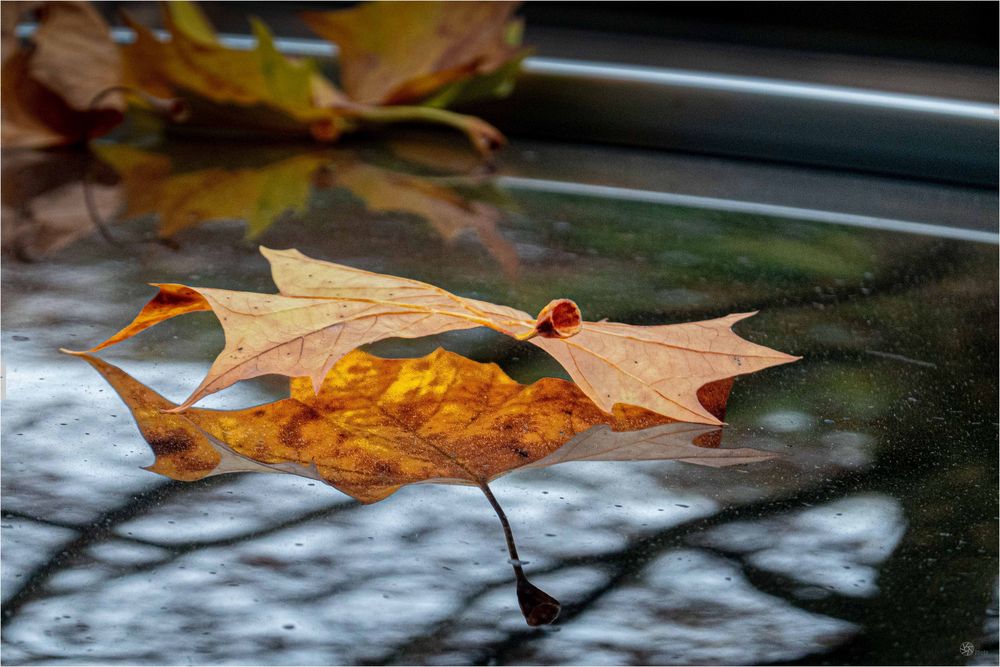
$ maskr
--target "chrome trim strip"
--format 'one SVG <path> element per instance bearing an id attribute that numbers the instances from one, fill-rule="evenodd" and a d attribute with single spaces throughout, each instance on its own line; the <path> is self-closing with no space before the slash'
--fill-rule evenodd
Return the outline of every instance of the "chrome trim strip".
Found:
<path id="1" fill-rule="evenodd" d="M 747 94 L 776 96 L 796 99 L 946 115 L 961 118 L 1000 120 L 1000 106 L 984 103 L 836 86 L 804 83 L 755 77 L 715 74 L 686 70 L 617 65 L 613 64 L 540 58 L 530 58 L 525 61 L 524 70 L 529 73 L 572 77 L 604 78 L 648 84 L 695 88 Z"/>
<path id="2" fill-rule="evenodd" d="M 789 98 L 893 110 L 901 110 L 971 119 L 1000 120 L 1000 106 L 985 103 L 799 82 L 743 76 L 717 74 L 688 70 L 646 67 L 585 61 L 533 57 L 525 60 L 523 67 L 526 74 L 615 80 L 647 84 L 685 87 L 748 94 L 777 96 Z M 290 55 L 332 59 L 337 55 L 337 46 L 321 40 L 298 38 L 275 38 L 278 50 Z M 231 48 L 248 50 L 256 47 L 256 39 L 249 36 L 224 33 L 219 35 L 221 43 Z M 130 28 L 116 27 L 111 30 L 114 41 L 121 43 L 134 42 L 135 34 Z M 37 27 L 32 24 L 24 24 L 17 27 L 18 38 L 30 37 Z M 156 30 L 155 34 L 162 39 L 167 37 L 166 31 Z"/>
<path id="3" fill-rule="evenodd" d="M 517 190 L 588 197 L 594 197 L 740 213 L 761 215 L 786 219 L 825 223 L 982 243 L 1000 245 L 1000 234 L 996 233 L 900 220 L 746 201 L 708 197 L 561 181 L 505 176 L 501 176 L 494 181 L 502 187 Z"/>

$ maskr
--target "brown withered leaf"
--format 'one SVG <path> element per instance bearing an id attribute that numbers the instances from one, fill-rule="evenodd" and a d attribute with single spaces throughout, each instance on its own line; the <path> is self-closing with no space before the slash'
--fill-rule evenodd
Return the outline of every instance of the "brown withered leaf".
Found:
<path id="1" fill-rule="evenodd" d="M 2 72 L 0 76 L 0 102 L 2 106 L 2 140 L 5 148 L 38 148 L 76 143 L 105 133 L 123 120 L 124 101 L 118 93 L 102 94 L 121 83 L 121 61 L 106 24 L 88 2 L 65 2 L 23 3 L 5 2 L 3 19 L 5 23 Z M 38 11 L 38 28 L 27 47 L 19 46 L 12 30 L 21 13 L 15 10 Z"/>
<path id="2" fill-rule="evenodd" d="M 440 349 L 420 359 L 383 359 L 357 350 L 347 354 L 331 369 L 317 394 L 307 378 L 292 378 L 290 398 L 242 410 L 223 411 L 194 408 L 181 413 L 171 411 L 173 404 L 111 364 L 87 354 L 82 356 L 100 372 L 127 404 L 156 457 L 149 470 L 184 482 L 231 472 L 277 472 L 320 480 L 367 504 L 382 500 L 404 485 L 418 483 L 475 485 L 483 491 L 503 525 L 522 611 L 530 626 L 553 622 L 560 611 L 559 602 L 526 580 L 507 518 L 488 486 L 489 481 L 515 470 L 581 460 L 677 460 L 716 467 L 774 459 L 771 453 L 748 449 L 724 449 L 698 446 L 698 440 L 719 431 L 716 427 L 676 422 L 638 408 L 617 409 L 611 414 L 601 411 L 572 382 L 549 378 L 525 386 L 510 379 L 494 364 L 481 364 Z M 723 410 L 726 387 L 720 387 L 713 409 Z"/>
<path id="3" fill-rule="evenodd" d="M 89 351 L 96 351 L 121 341 L 161 321 L 186 312 L 212 310 L 225 330 L 226 344 L 204 380 L 178 409 L 187 409 L 199 399 L 243 379 L 269 374 L 310 377 L 317 392 L 328 370 L 347 352 L 364 344 L 391 337 L 412 338 L 483 326 L 539 346 L 559 361 L 588 397 L 607 412 L 617 404 L 638 406 L 676 420 L 712 424 L 722 423 L 698 400 L 698 391 L 704 385 L 798 359 L 745 340 L 731 331 L 732 325 L 753 313 L 737 314 L 701 322 L 656 326 L 637 326 L 607 322 L 584 322 L 577 304 L 565 299 L 553 300 L 535 319 L 523 311 L 478 300 L 461 297 L 425 283 L 308 258 L 295 250 L 260 249 L 271 264 L 273 278 L 281 293 L 274 295 L 162 284 L 158 295 L 144 308 L 134 322 Z"/>
<path id="4" fill-rule="evenodd" d="M 407 104 L 421 101 L 449 84 L 494 72 L 518 57 L 517 44 L 512 44 L 511 33 L 519 34 L 518 22 L 511 19 L 518 2 L 389 2 L 364 3 L 349 9 L 327 12 L 303 12 L 302 17 L 313 31 L 338 45 L 341 83 L 346 93 L 356 101 L 368 104 Z"/>

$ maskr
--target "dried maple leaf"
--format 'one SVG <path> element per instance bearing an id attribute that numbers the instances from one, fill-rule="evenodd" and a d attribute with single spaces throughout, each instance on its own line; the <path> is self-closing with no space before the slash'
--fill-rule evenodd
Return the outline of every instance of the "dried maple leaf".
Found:
<path id="1" fill-rule="evenodd" d="M 199 399 L 243 379 L 274 373 L 292 377 L 309 376 L 317 391 L 331 366 L 347 352 L 365 343 L 393 337 L 415 338 L 449 331 L 485 326 L 518 339 L 531 341 L 553 356 L 601 410 L 610 411 L 617 404 L 638 406 L 679 421 L 721 424 L 698 399 L 698 390 L 704 385 L 798 359 L 745 340 L 730 331 L 733 324 L 753 313 L 736 314 L 703 322 L 645 327 L 607 322 L 583 322 L 577 305 L 566 299 L 553 300 L 535 319 L 521 310 L 461 297 L 422 282 L 311 259 L 294 250 L 279 251 L 260 248 L 271 264 L 273 278 L 281 293 L 274 295 L 165 284 L 131 324 L 89 351 L 96 351 L 121 341 L 161 321 L 184 313 L 212 310 L 225 330 L 226 344 L 202 383 L 178 409 L 188 408 Z"/>
<path id="2" fill-rule="evenodd" d="M 173 404 L 110 364 L 89 355 L 83 356 L 108 380 L 128 406 L 157 458 L 149 470 L 186 482 L 207 476 L 240 471 L 289 473 L 323 481 L 365 503 L 380 501 L 404 485 L 430 482 L 481 487 L 503 522 L 525 616 L 532 626 L 553 621 L 559 604 L 525 580 L 507 520 L 488 487 L 489 481 L 515 470 L 579 460 L 675 460 L 718 466 L 768 460 L 775 455 L 755 450 L 707 448 L 694 443 L 718 428 L 676 422 L 635 407 L 604 413 L 572 383 L 551 377 L 526 386 L 513 381 L 494 364 L 481 364 L 440 349 L 421 359 L 382 359 L 357 350 L 347 354 L 330 370 L 317 394 L 307 378 L 292 379 L 290 398 L 242 410 L 223 411 L 194 408 L 181 413 L 172 412 Z"/>
<path id="3" fill-rule="evenodd" d="M 101 93 L 118 86 L 121 76 L 121 64 L 117 48 L 111 40 L 108 27 L 100 16 L 87 2 L 16 3 L 4 2 L 3 62 L 0 77 L 0 102 L 2 106 L 2 141 L 5 148 L 25 147 L 38 148 L 77 143 L 106 132 L 123 120 L 124 103 L 119 95 Z M 28 47 L 20 47 L 13 30 L 22 11 L 37 10 L 39 25 Z"/>
<path id="4" fill-rule="evenodd" d="M 354 100 L 368 104 L 403 104 L 423 101 L 447 85 L 496 72 L 508 64 L 519 60 L 520 22 L 511 18 L 518 2 L 370 2 L 348 9 L 329 12 L 305 12 L 301 15 L 309 27 L 322 37 L 338 45 L 341 83 L 346 93 Z M 491 89 L 501 88 L 501 81 L 490 84 Z"/>

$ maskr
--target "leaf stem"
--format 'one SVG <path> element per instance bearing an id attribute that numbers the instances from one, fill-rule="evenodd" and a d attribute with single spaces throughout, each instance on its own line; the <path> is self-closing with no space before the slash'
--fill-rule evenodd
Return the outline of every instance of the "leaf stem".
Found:
<path id="1" fill-rule="evenodd" d="M 187 102 L 179 98 L 161 98 L 151 95 L 140 89 L 125 85 L 115 85 L 100 90 L 89 102 L 87 111 L 96 111 L 105 100 L 112 95 L 130 96 L 137 98 L 150 107 L 155 112 L 163 115 L 175 122 L 184 122 L 190 115 L 190 108 Z"/>
<path id="2" fill-rule="evenodd" d="M 523 572 L 510 525 L 508 520 L 502 508 L 493 494 L 487 483 L 481 483 L 479 486 L 497 515 L 503 528 L 508 550 L 515 572 L 523 576 Z"/>
<path id="3" fill-rule="evenodd" d="M 449 126 L 464 132 L 476 150 L 485 157 L 490 157 L 494 151 L 505 143 L 505 138 L 495 127 L 476 117 L 436 108 L 424 106 L 373 106 L 354 104 L 343 104 L 334 108 L 360 120 L 373 123 L 421 122 Z"/>
<path id="4" fill-rule="evenodd" d="M 531 583 L 524 574 L 522 564 L 519 558 L 511 527 L 505 513 L 486 482 L 479 482 L 479 486 L 497 515 L 503 528 L 511 564 L 515 574 L 517 595 L 520 608 L 528 624 L 534 626 L 549 624 L 555 621 L 561 609 L 560 603 L 555 599 Z"/>

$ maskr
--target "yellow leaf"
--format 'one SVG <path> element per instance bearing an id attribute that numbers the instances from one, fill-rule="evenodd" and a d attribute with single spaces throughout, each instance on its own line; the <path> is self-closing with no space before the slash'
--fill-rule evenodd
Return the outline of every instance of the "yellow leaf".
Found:
<path id="1" fill-rule="evenodd" d="M 219 44 L 214 29 L 208 19 L 196 3 L 185 0 L 175 0 L 165 3 L 164 8 L 170 19 L 170 23 L 178 30 L 183 32 L 186 37 L 205 46 L 214 46 Z"/>
<path id="2" fill-rule="evenodd" d="M 125 21 L 136 33 L 136 41 L 123 47 L 126 66 L 126 83 L 157 97 L 183 96 L 191 106 L 189 125 L 221 128 L 252 129 L 285 134 L 309 134 L 325 139 L 334 139 L 345 126 L 342 117 L 329 108 L 320 108 L 314 104 L 313 93 L 322 77 L 311 60 L 294 61 L 277 52 L 270 33 L 262 23 L 255 20 L 252 27 L 259 42 L 255 49 L 247 51 L 226 48 L 219 44 L 211 27 L 193 4 L 183 9 L 167 2 L 164 12 L 164 21 L 170 34 L 169 41 L 161 41 L 147 28 L 126 15 Z"/>
<path id="3" fill-rule="evenodd" d="M 241 410 L 222 411 L 193 408 L 177 414 L 170 403 L 114 366 L 90 355 L 82 355 L 111 383 L 129 407 L 157 457 L 152 471 L 177 479 L 195 479 L 212 474 L 249 470 L 292 473 L 319 479 L 367 504 L 383 499 L 403 485 L 427 482 L 481 486 L 511 471 L 582 460 L 678 460 L 713 466 L 740 464 L 770 459 L 775 455 L 755 450 L 698 446 L 697 440 L 718 431 L 717 427 L 677 422 L 637 408 L 604 413 L 571 382 L 550 377 L 526 386 L 513 381 L 494 364 L 481 364 L 440 349 L 419 359 L 384 359 L 356 350 L 346 355 L 331 369 L 317 394 L 307 378 L 291 379 L 291 398 Z"/>
<path id="4" fill-rule="evenodd" d="M 409 212 L 423 217 L 447 242 L 453 242 L 468 230 L 474 231 L 483 245 L 497 261 L 508 278 L 515 278 L 519 271 L 519 259 L 516 249 L 497 229 L 502 214 L 495 208 L 480 202 L 470 202 L 453 191 L 419 177 L 378 168 L 358 161 L 338 163 L 330 176 L 332 183 L 345 187 L 362 200 L 369 210 L 383 212 Z"/>
<path id="5" fill-rule="evenodd" d="M 277 51 L 271 33 L 262 22 L 253 18 L 252 27 L 258 45 L 249 51 L 228 48 L 219 43 L 207 20 L 193 4 L 170 2 L 164 7 L 164 21 L 171 38 L 162 42 L 147 28 L 125 15 L 125 22 L 137 33 L 135 42 L 124 47 L 125 83 L 158 98 L 182 97 L 186 103 L 183 127 L 238 133 L 250 131 L 295 136 L 308 134 L 321 141 L 334 141 L 345 131 L 352 131 L 364 124 L 423 122 L 451 126 L 465 133 L 478 151 L 487 156 L 505 141 L 498 130 L 480 119 L 435 108 L 416 106 L 398 106 L 388 109 L 351 101 L 322 76 L 312 60 L 293 60 Z"/>
<path id="6" fill-rule="evenodd" d="M 774 459 L 774 454 L 748 449 L 725 449 L 699 446 L 698 441 L 719 431 L 715 427 L 675 422 L 638 408 L 603 413 L 571 382 L 548 378 L 526 386 L 513 381 L 494 364 L 480 364 L 440 349 L 421 359 L 382 359 L 357 350 L 345 356 L 331 370 L 317 394 L 306 379 L 292 379 L 290 398 L 242 410 L 223 411 L 194 408 L 180 414 L 170 411 L 172 404 L 119 369 L 95 357 L 82 355 L 110 382 L 128 406 L 157 458 L 149 470 L 183 481 L 230 472 L 278 472 L 320 480 L 367 504 L 382 500 L 404 485 L 418 483 L 464 484 L 480 487 L 502 523 L 516 582 L 519 605 L 529 626 L 553 623 L 560 610 L 559 602 L 526 579 L 508 520 L 488 486 L 489 481 L 514 470 L 585 460 L 677 460 L 715 466 L 739 464 Z"/>

